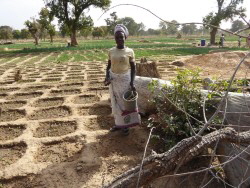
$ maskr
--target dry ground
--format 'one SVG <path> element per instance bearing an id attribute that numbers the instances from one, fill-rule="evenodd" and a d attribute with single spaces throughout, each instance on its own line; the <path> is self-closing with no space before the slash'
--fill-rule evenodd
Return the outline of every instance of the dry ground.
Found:
<path id="1" fill-rule="evenodd" d="M 0 122 L 0 187 L 13 188 L 85 188 L 100 187 L 111 180 L 117 175 L 140 163 L 148 134 L 147 127 L 143 126 L 132 129 L 130 135 L 126 137 L 118 133 L 109 133 L 108 129 L 113 125 L 109 100 L 108 88 L 103 86 L 104 75 L 106 64 L 102 62 L 87 62 L 55 64 L 44 64 L 44 60 L 52 54 L 46 55 L 41 54 L 37 56 L 29 55 L 22 57 L 8 58 L 0 57 L 0 105 L 1 109 Z M 233 69 L 243 55 L 243 52 L 227 52 L 181 58 L 185 63 L 185 68 L 202 67 L 204 77 L 218 75 L 229 76 L 230 74 L 225 72 Z M 163 79 L 170 79 L 176 75 L 176 67 L 169 62 L 159 62 L 158 67 Z M 249 64 L 246 63 L 238 76 L 245 76 L 249 71 Z M 22 79 L 16 82 L 14 79 L 17 69 L 21 70 Z"/>

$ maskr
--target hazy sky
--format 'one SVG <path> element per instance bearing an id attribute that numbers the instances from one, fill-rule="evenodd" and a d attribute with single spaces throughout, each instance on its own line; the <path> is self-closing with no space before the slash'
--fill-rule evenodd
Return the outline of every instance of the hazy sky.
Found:
<path id="1" fill-rule="evenodd" d="M 123 3 L 127 3 L 139 5 L 144 7 L 150 10 L 157 15 L 162 18 L 168 21 L 175 20 L 181 23 L 186 22 L 202 22 L 202 18 L 207 15 L 210 11 L 216 10 L 217 6 L 216 0 L 112 0 L 111 6 L 117 5 Z M 37 16 L 39 11 L 44 5 L 44 0 L 0 0 L 0 25 L 8 25 L 16 29 L 20 29 L 24 28 L 24 22 L 32 17 Z M 110 13 L 117 12 L 118 17 L 121 18 L 125 17 L 125 16 L 134 18 L 137 23 L 143 22 L 147 28 L 152 28 L 157 29 L 159 24 L 160 20 L 144 10 L 135 7 L 129 6 L 123 6 L 112 9 L 105 14 L 98 20 L 98 19 L 102 13 L 102 9 L 92 8 L 85 13 L 91 16 L 94 21 L 95 26 L 106 25 L 104 19 L 110 16 Z M 245 0 L 243 6 L 247 8 L 247 20 L 250 20 L 250 0 Z M 232 25 L 229 23 L 223 23 L 221 27 L 225 29 L 230 27 Z"/>

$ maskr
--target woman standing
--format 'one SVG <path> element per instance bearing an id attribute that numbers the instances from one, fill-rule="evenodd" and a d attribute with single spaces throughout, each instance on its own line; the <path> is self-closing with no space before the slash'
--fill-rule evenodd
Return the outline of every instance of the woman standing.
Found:
<path id="1" fill-rule="evenodd" d="M 247 44 L 250 49 L 250 32 L 247 38 Z"/>
<path id="2" fill-rule="evenodd" d="M 123 94 L 130 89 L 135 92 L 135 88 L 134 84 L 136 68 L 135 63 L 135 58 L 133 50 L 125 46 L 125 41 L 127 38 L 129 33 L 126 27 L 122 24 L 118 24 L 115 28 L 114 33 L 115 37 L 116 47 L 110 48 L 108 56 L 109 58 L 106 72 L 105 85 L 109 85 L 110 97 L 111 97 L 112 113 L 114 116 L 115 122 L 115 126 L 112 127 L 110 131 L 122 130 L 124 134 L 128 134 L 128 128 L 133 126 L 140 125 L 140 118 L 137 110 L 130 112 L 126 112 L 123 102 Z"/>
<path id="3" fill-rule="evenodd" d="M 219 48 L 222 47 L 223 48 L 224 47 L 224 43 L 225 39 L 224 34 L 221 34 L 220 40 L 219 43 Z"/>

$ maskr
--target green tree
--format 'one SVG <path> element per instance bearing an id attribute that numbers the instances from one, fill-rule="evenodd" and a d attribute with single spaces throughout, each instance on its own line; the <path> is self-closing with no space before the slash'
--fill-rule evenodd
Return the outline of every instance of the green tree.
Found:
<path id="1" fill-rule="evenodd" d="M 167 32 L 166 30 L 167 34 L 172 35 L 174 35 L 178 33 L 178 31 L 179 25 L 174 25 L 179 23 L 175 20 L 173 20 L 170 22 L 174 24 L 167 24 Z"/>
<path id="2" fill-rule="evenodd" d="M 104 32 L 102 28 L 100 27 L 94 27 L 93 31 L 92 32 L 92 36 L 95 37 L 93 38 L 98 37 L 99 40 L 99 37 L 103 37 L 104 36 Z"/>
<path id="3" fill-rule="evenodd" d="M 160 21 L 159 26 L 161 33 L 161 34 L 166 35 L 167 35 L 167 23 L 163 21 Z"/>
<path id="4" fill-rule="evenodd" d="M 103 31 L 103 37 L 107 37 L 109 33 L 108 28 L 107 26 L 100 26 L 100 27 Z"/>
<path id="5" fill-rule="evenodd" d="M 20 30 L 13 30 L 12 32 L 13 38 L 19 40 L 21 38 L 21 34 Z"/>
<path id="6" fill-rule="evenodd" d="M 230 30 L 233 32 L 235 32 L 241 29 L 245 28 L 245 24 L 240 20 L 236 20 L 232 22 L 232 25 Z"/>
<path id="7" fill-rule="evenodd" d="M 179 25 L 174 25 L 178 23 L 176 20 L 172 20 L 171 23 L 167 23 L 163 21 L 162 20 L 159 24 L 160 30 L 161 28 L 161 33 L 167 35 L 175 35 L 178 31 Z"/>
<path id="8" fill-rule="evenodd" d="M 80 31 L 80 35 L 84 37 L 86 40 L 88 37 L 89 36 L 93 33 L 92 32 L 93 28 L 89 27 L 90 28 L 85 28 Z"/>
<path id="9" fill-rule="evenodd" d="M 53 18 L 54 20 L 54 15 L 50 13 L 50 11 L 46 8 L 42 8 L 40 12 L 39 13 L 39 18 L 40 16 L 39 22 L 41 25 L 41 32 L 45 37 L 47 33 L 50 35 L 50 42 L 53 43 L 53 37 L 54 37 L 56 33 L 55 29 L 55 25 L 52 24 Z"/>
<path id="10" fill-rule="evenodd" d="M 129 32 L 129 34 L 133 36 L 137 34 L 138 30 L 140 30 L 139 26 L 138 25 L 134 20 L 133 18 L 129 17 L 125 17 L 118 20 L 119 25 L 120 24 L 122 24 L 126 26 Z"/>
<path id="11" fill-rule="evenodd" d="M 0 26 L 0 39 L 6 40 L 6 41 L 13 38 L 12 32 L 12 28 L 9 26 Z"/>
<path id="12" fill-rule="evenodd" d="M 197 32 L 201 34 L 201 35 L 205 35 L 209 34 L 209 29 L 206 27 L 202 25 L 197 29 Z"/>
<path id="13" fill-rule="evenodd" d="M 60 24 L 59 30 L 61 35 L 63 38 L 67 35 L 70 35 L 70 31 L 66 24 L 62 23 L 63 24 Z"/>
<path id="14" fill-rule="evenodd" d="M 222 21 L 224 20 L 233 19 L 234 16 L 240 15 L 245 16 L 244 11 L 245 13 L 245 9 L 241 7 L 238 6 L 243 3 L 244 0 L 217 0 L 217 12 L 210 12 L 207 16 L 203 18 L 203 23 L 214 25 L 214 26 L 219 27 Z M 218 29 L 214 27 L 210 27 L 210 44 L 215 44 L 215 37 Z"/>
<path id="15" fill-rule="evenodd" d="M 42 27 L 40 23 L 39 24 L 39 20 L 37 20 L 33 18 L 32 18 L 31 22 L 30 20 L 28 20 L 24 23 L 31 35 L 35 40 L 35 45 L 38 45 L 39 41 L 39 37 L 41 34 L 41 27 Z"/>
<path id="16" fill-rule="evenodd" d="M 22 29 L 20 34 L 20 38 L 23 39 L 28 39 L 30 37 L 30 33 L 29 32 L 27 29 Z"/>
<path id="17" fill-rule="evenodd" d="M 145 32 L 149 35 L 160 35 L 161 31 L 160 33 L 160 30 L 157 30 L 150 28 Z"/>
<path id="18" fill-rule="evenodd" d="M 181 31 L 184 33 L 182 34 L 186 34 L 187 36 L 187 34 L 191 35 L 195 33 L 197 30 L 197 28 L 195 24 L 186 24 L 182 26 Z"/>
<path id="19" fill-rule="evenodd" d="M 144 24 L 142 22 L 138 24 L 137 23 L 136 30 L 136 35 L 138 36 L 143 34 L 144 32 L 145 34 L 145 28 L 146 28 Z"/>
<path id="20" fill-rule="evenodd" d="M 71 38 L 71 46 L 75 46 L 79 44 L 78 43 L 76 37 L 77 31 L 79 31 L 82 29 L 93 25 L 93 21 L 89 15 L 88 17 L 84 15 L 83 11 L 88 9 L 92 6 L 100 8 L 106 8 L 110 5 L 111 1 L 109 0 L 45 0 L 47 7 L 51 8 L 51 13 L 55 15 L 59 20 L 59 23 L 64 23 L 68 28 L 70 32 Z"/>
<path id="21" fill-rule="evenodd" d="M 55 25 L 51 25 L 51 23 L 47 28 L 49 36 L 50 36 L 50 42 L 53 43 L 53 38 L 56 34 L 56 32 Z"/>
<path id="22" fill-rule="evenodd" d="M 107 29 L 110 35 L 113 35 L 114 33 L 114 29 L 116 25 L 118 22 L 118 18 L 116 14 L 116 12 L 114 12 L 110 14 L 110 18 L 105 19 L 107 25 Z"/>

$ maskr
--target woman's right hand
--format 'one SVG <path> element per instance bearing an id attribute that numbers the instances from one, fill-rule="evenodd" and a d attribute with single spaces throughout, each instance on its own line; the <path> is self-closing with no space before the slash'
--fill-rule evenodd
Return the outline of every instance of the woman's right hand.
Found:
<path id="1" fill-rule="evenodd" d="M 106 86 L 108 86 L 111 82 L 105 79 L 104 84 Z"/>
<path id="2" fill-rule="evenodd" d="M 107 75 L 104 82 L 104 85 L 107 86 L 111 83 L 111 79 L 109 75 Z"/>

